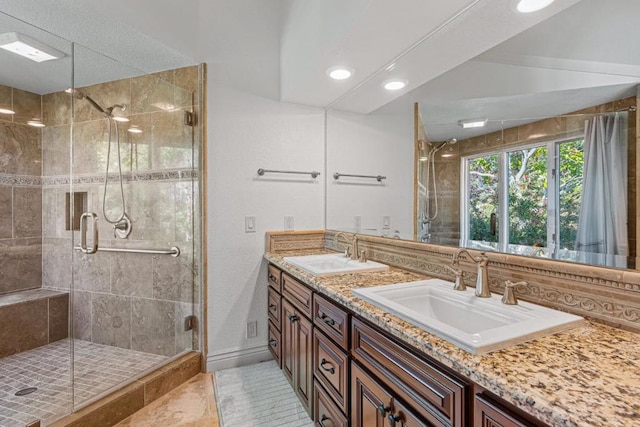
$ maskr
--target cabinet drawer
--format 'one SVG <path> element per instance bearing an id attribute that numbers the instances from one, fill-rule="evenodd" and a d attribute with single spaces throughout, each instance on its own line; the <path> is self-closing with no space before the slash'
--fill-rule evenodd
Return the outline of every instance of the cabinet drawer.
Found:
<path id="1" fill-rule="evenodd" d="M 315 426 L 326 427 L 348 427 L 349 425 L 347 420 L 319 383 L 315 380 L 314 385 L 314 418 Z"/>
<path id="2" fill-rule="evenodd" d="M 281 299 L 280 294 L 275 291 L 271 288 L 269 288 L 268 293 L 268 318 L 272 321 L 274 326 L 279 330 L 281 329 Z"/>
<path id="3" fill-rule="evenodd" d="M 509 409 L 490 396 L 481 393 L 475 395 L 474 410 L 474 426 L 485 427 L 530 427 L 547 426 L 545 424 L 527 414 L 521 415 L 516 414 L 517 408 Z"/>
<path id="4" fill-rule="evenodd" d="M 268 335 L 268 341 L 269 349 L 273 356 L 279 367 L 281 367 L 281 334 L 279 330 L 275 328 L 272 322 L 269 322 Z"/>
<path id="5" fill-rule="evenodd" d="M 325 332 L 327 336 L 334 340 L 343 350 L 348 351 L 349 323 L 349 314 L 330 301 L 315 293 L 313 303 L 313 318 L 314 324 Z"/>
<path id="6" fill-rule="evenodd" d="M 380 333 L 357 319 L 352 319 L 352 355 L 362 364 L 384 381 L 392 391 L 415 409 L 417 413 L 431 423 L 438 425 L 450 425 L 458 427 L 462 427 L 464 423 L 464 400 L 466 384 L 444 372 L 433 363 L 426 361 L 424 356 L 419 358 Z"/>
<path id="7" fill-rule="evenodd" d="M 349 367 L 347 355 L 321 332 L 317 328 L 314 331 L 314 374 L 318 382 L 322 384 L 327 392 L 333 399 L 338 407 L 346 414 L 348 407 L 348 393 Z"/>
<path id="8" fill-rule="evenodd" d="M 292 305 L 308 318 L 311 318 L 312 304 L 312 299 L 313 291 L 284 272 L 282 275 L 282 295 L 287 298 Z"/>
<path id="9" fill-rule="evenodd" d="M 281 278 L 281 270 L 273 265 L 268 265 L 268 282 L 269 286 L 279 293 L 282 293 Z"/>

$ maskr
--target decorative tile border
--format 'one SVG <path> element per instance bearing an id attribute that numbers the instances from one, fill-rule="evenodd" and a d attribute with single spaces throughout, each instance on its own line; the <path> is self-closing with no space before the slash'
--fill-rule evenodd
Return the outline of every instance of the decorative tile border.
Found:
<path id="1" fill-rule="evenodd" d="M 72 182 L 74 185 L 93 184 L 100 184 L 104 183 L 105 178 L 104 174 L 96 174 L 78 175 L 74 176 L 72 181 L 68 175 L 39 177 L 35 176 L 4 174 L 0 174 L 0 185 L 23 186 L 55 186 L 68 185 Z M 199 178 L 199 171 L 192 169 L 172 169 L 174 170 L 150 171 L 128 172 L 123 173 L 123 182 L 155 181 L 176 180 L 190 180 Z M 112 173 L 107 177 L 110 183 L 119 181 L 119 175 L 116 173 Z"/>
<path id="2" fill-rule="evenodd" d="M 123 182 L 154 181 L 196 179 L 199 177 L 199 171 L 192 169 L 172 169 L 174 170 L 151 171 L 123 172 Z M 85 175 L 77 175 L 73 177 L 73 185 L 94 184 L 102 184 L 105 180 L 104 174 L 87 174 Z M 71 181 L 69 176 L 65 175 L 61 176 L 51 176 L 42 178 L 43 185 L 48 186 L 69 185 Z M 119 182 L 119 175 L 116 173 L 111 173 L 108 177 L 108 182 Z"/>
<path id="3" fill-rule="evenodd" d="M 271 252 L 275 253 L 296 250 L 320 250 L 325 248 L 325 230 L 318 230 L 314 231 L 310 231 L 266 232 L 266 252 Z"/>
<path id="4" fill-rule="evenodd" d="M 505 280 L 526 281 L 530 284 L 525 290 L 518 289 L 518 297 L 524 300 L 584 316 L 609 325 L 640 333 L 640 272 L 615 269 L 496 253 L 486 253 L 490 260 L 489 265 L 490 287 L 493 292 L 502 293 Z M 358 234 L 360 249 L 366 249 L 370 259 L 415 272 L 445 279 L 452 280 L 452 274 L 443 266 L 449 264 L 456 247 L 440 246 Z M 476 266 L 463 256 L 460 264 L 466 284 L 473 286 L 476 280 Z M 335 231 L 327 230 L 325 240 L 327 249 L 342 250 L 334 245 Z M 470 250 L 472 254 L 478 251 Z"/>
<path id="5" fill-rule="evenodd" d="M 5 174 L 0 174 L 0 185 L 15 186 L 42 186 L 42 178 L 38 176 L 19 175 Z"/>

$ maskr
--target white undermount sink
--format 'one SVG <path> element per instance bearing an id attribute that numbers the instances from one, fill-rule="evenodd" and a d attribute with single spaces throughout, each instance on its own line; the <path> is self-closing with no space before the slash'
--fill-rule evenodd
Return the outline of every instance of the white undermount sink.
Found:
<path id="1" fill-rule="evenodd" d="M 372 261 L 362 262 L 345 257 L 343 254 L 324 254 L 320 255 L 312 255 L 304 256 L 284 257 L 283 260 L 315 276 L 326 276 L 349 273 L 379 271 L 386 270 L 389 268 L 387 265 Z"/>
<path id="2" fill-rule="evenodd" d="M 522 301 L 515 305 L 506 305 L 501 302 L 501 295 L 493 295 L 489 298 L 476 297 L 471 287 L 465 291 L 453 291 L 453 283 L 438 279 L 429 279 L 420 281 L 365 288 L 354 289 L 353 293 L 358 297 L 473 354 L 481 354 L 501 349 L 578 326 L 585 320 L 581 317 Z"/>

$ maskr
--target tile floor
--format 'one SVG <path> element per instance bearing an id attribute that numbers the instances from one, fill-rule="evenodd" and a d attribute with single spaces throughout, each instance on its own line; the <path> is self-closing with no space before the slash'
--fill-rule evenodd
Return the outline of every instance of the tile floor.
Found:
<path id="1" fill-rule="evenodd" d="M 304 409 L 287 380 L 275 361 L 271 361 L 219 371 L 215 372 L 215 394 L 220 416 L 220 424 L 224 427 L 311 427 L 315 425 Z"/>
<path id="2" fill-rule="evenodd" d="M 31 350 L 0 359 L 0 427 L 23 427 L 29 422 L 39 418 L 46 423 L 71 410 L 71 386 L 70 353 L 71 340 L 65 339 Z M 150 354 L 78 340 L 74 340 L 74 369 L 75 387 L 74 400 L 77 405 L 139 374 L 168 359 L 167 357 Z M 15 392 L 28 387 L 37 387 L 38 391 L 21 397 L 15 396 Z"/>
<path id="3" fill-rule="evenodd" d="M 220 427 L 214 392 L 214 373 L 203 373 L 197 375 L 180 386 L 145 407 L 116 425 L 115 427 Z"/>

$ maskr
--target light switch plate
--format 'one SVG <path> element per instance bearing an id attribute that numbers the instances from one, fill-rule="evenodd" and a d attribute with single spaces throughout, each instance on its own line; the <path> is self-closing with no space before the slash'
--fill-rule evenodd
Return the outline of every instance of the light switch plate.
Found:
<path id="1" fill-rule="evenodd" d="M 256 232 L 257 224 L 256 216 L 245 216 L 245 233 L 254 233 Z"/>
<path id="2" fill-rule="evenodd" d="M 284 230 L 287 231 L 293 231 L 294 229 L 294 216 L 285 216 L 284 219 Z"/>

